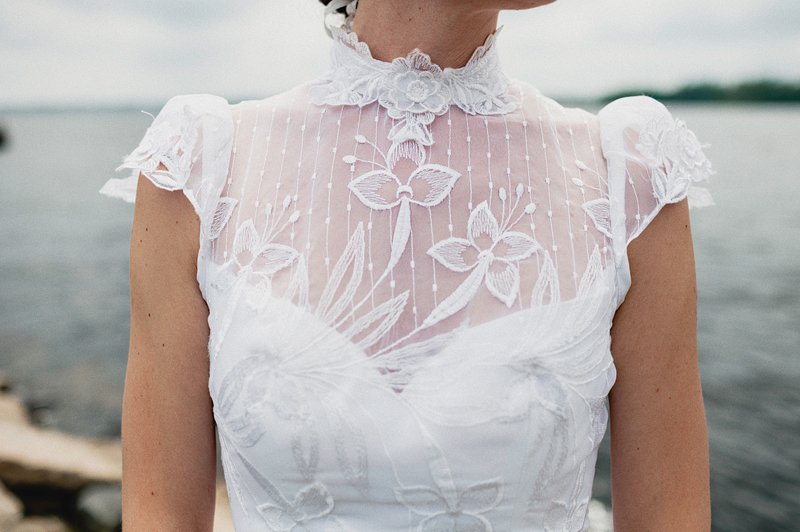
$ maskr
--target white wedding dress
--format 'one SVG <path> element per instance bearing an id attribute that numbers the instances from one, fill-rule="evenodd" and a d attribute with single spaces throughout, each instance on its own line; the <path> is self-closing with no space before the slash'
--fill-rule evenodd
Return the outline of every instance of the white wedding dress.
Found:
<path id="1" fill-rule="evenodd" d="M 596 114 L 560 105 L 528 83 L 505 76 L 498 59 L 498 28 L 461 68 L 440 68 L 418 49 L 389 63 L 376 59 L 351 30 L 334 29 L 328 73 L 274 96 L 232 104 L 214 94 L 177 95 L 168 101 L 122 166 L 131 175 L 104 183 L 101 193 L 133 202 L 139 172 L 161 188 L 183 191 L 202 222 L 196 279 L 209 308 L 210 391 L 236 530 L 243 531 L 585 531 L 598 447 L 608 425 L 608 393 L 617 376 L 609 340 L 612 320 L 631 283 L 625 250 L 665 205 L 687 199 L 692 207 L 714 204 L 708 190 L 695 184 L 714 174 L 697 138 L 659 102 L 644 96 L 620 98 Z"/>

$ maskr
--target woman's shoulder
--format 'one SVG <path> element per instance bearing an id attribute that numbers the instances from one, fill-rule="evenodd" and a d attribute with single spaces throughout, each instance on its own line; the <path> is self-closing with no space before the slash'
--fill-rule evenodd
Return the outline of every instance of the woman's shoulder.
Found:
<path id="1" fill-rule="evenodd" d="M 540 88 L 528 81 L 512 77 L 511 84 L 512 90 L 516 92 L 519 98 L 521 111 L 519 115 L 521 120 L 540 123 L 543 127 L 559 131 L 563 130 L 567 132 L 579 128 L 592 130 L 596 129 L 597 117 L 594 113 L 578 105 L 572 105 L 544 92 Z"/>
<path id="2" fill-rule="evenodd" d="M 258 109 L 267 108 L 275 109 L 300 106 L 305 107 L 308 102 L 310 95 L 310 88 L 313 84 L 315 80 L 307 80 L 264 96 L 243 98 L 230 104 L 231 108 L 234 113 L 244 113 Z"/>
<path id="3" fill-rule="evenodd" d="M 122 178 L 110 178 L 104 184 L 99 193 L 133 203 L 140 172 L 162 190 L 183 190 L 199 213 L 205 215 L 211 204 L 209 191 L 219 189 L 227 166 L 233 142 L 234 123 L 232 107 L 226 98 L 214 94 L 195 93 L 175 95 L 168 99 L 143 133 L 134 149 L 127 154 L 115 171 L 128 170 L 129 176 Z"/>
<path id="4" fill-rule="evenodd" d="M 207 93 L 184 93 L 172 96 L 165 102 L 155 119 L 160 123 L 165 122 L 176 124 L 193 122 L 202 117 L 214 117 L 225 120 L 231 116 L 232 106 L 226 98 L 220 95 Z"/>
<path id="5" fill-rule="evenodd" d="M 555 124 L 559 122 L 593 124 L 597 127 L 607 131 L 616 126 L 630 126 L 647 122 L 672 119 L 672 115 L 666 106 L 655 98 L 643 94 L 619 97 L 605 103 L 596 111 L 589 110 L 585 107 L 576 104 L 564 103 L 555 97 L 542 92 L 537 86 L 527 81 L 516 78 L 512 78 L 511 86 L 520 98 L 524 114 L 528 116 L 532 115 Z"/>
<path id="6" fill-rule="evenodd" d="M 653 97 L 642 94 L 619 97 L 607 103 L 597 112 L 598 122 L 602 129 L 609 132 L 626 128 L 643 129 L 647 124 L 654 125 L 659 124 L 663 126 L 674 123 L 675 119 L 666 105 Z"/>

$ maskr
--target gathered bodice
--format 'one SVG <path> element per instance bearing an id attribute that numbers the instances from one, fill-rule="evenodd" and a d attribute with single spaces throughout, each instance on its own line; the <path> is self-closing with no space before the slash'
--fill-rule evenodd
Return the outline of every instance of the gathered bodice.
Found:
<path id="1" fill-rule="evenodd" d="M 214 95 L 178 95 L 167 102 L 137 147 L 118 168 L 132 171 L 127 178 L 108 180 L 101 192 L 133 201 L 139 172 L 161 188 L 184 191 L 201 221 L 197 280 L 209 309 L 210 387 L 236 530 L 451 531 L 585 530 L 597 450 L 608 420 L 607 395 L 617 377 L 609 341 L 612 320 L 630 285 L 626 249 L 665 204 L 689 198 L 690 206 L 713 205 L 709 191 L 694 184 L 713 173 L 696 137 L 659 102 L 644 96 L 616 99 L 597 114 L 561 105 L 527 82 L 508 77 L 499 65 L 496 30 L 460 68 L 441 68 L 419 49 L 389 62 L 377 60 L 351 30 L 334 30 L 330 70 L 319 77 L 268 98 L 233 103 Z"/>

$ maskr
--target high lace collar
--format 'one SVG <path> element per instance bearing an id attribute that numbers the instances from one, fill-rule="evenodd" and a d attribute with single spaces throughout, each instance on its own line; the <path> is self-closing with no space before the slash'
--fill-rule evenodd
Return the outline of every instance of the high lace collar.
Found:
<path id="1" fill-rule="evenodd" d="M 435 116 L 443 114 L 450 105 L 455 105 L 470 114 L 505 114 L 517 108 L 519 101 L 509 89 L 510 81 L 501 68 L 496 45 L 497 37 L 502 29 L 501 25 L 485 39 L 484 43 L 475 49 L 466 64 L 460 67 L 441 67 L 433 62 L 428 54 L 416 48 L 403 57 L 398 57 L 390 61 L 376 59 L 365 42 L 361 41 L 355 32 L 345 27 L 331 28 L 333 42 L 330 51 L 330 69 L 312 85 L 311 101 L 318 104 L 363 106 L 377 101 L 388 110 L 393 118 L 404 119 L 410 124 L 430 124 Z"/>

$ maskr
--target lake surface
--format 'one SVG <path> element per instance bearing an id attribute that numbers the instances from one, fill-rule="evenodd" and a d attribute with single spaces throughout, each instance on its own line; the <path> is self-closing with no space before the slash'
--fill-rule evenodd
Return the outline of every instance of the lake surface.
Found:
<path id="1" fill-rule="evenodd" d="M 708 184 L 717 206 L 691 211 L 698 277 L 698 347 L 710 437 L 714 531 L 800 531 L 800 147 L 800 106 L 682 106 L 671 104 L 670 109 L 711 146 L 706 151 L 718 172 Z M 13 114 L 0 118 L 11 137 L 0 157 L 0 367 L 43 423 L 73 432 L 90 435 L 117 435 L 128 340 L 128 251 L 132 206 L 97 194 L 97 190 L 140 139 L 152 118 L 138 111 Z M 610 505 L 608 434 L 599 457 L 595 497 Z"/>

